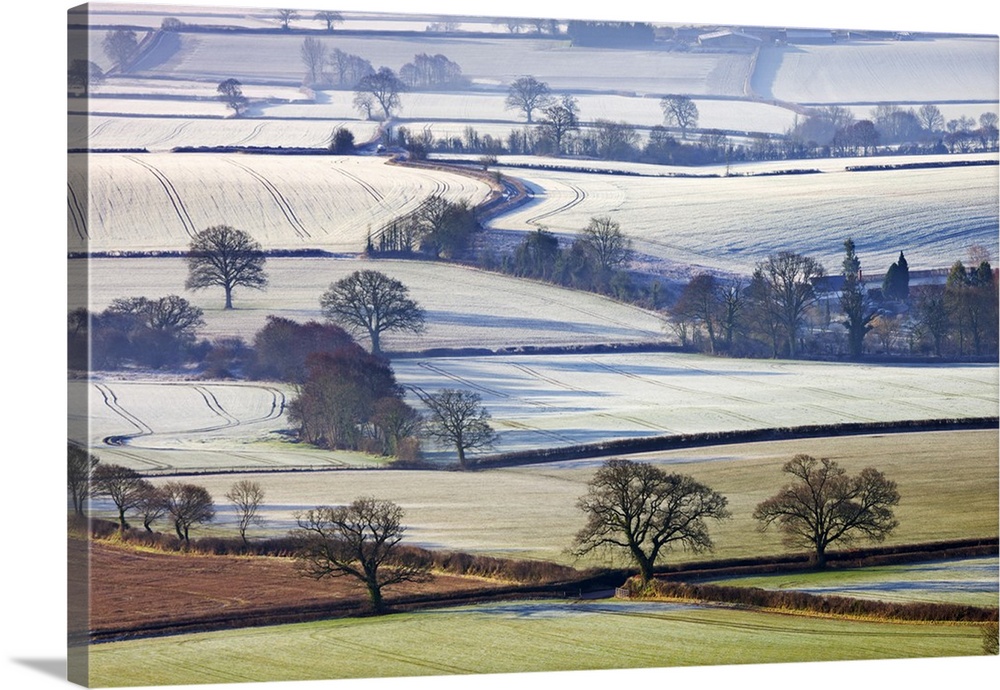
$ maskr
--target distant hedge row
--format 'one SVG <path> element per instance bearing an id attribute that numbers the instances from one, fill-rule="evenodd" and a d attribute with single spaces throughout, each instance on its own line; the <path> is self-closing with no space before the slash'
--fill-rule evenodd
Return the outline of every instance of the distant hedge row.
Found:
<path id="1" fill-rule="evenodd" d="M 789 590 L 775 591 L 749 587 L 733 587 L 720 585 L 680 583 L 653 581 L 643 591 L 632 595 L 641 598 L 662 598 L 717 602 L 785 611 L 809 612 L 830 615 L 886 620 L 918 621 L 990 622 L 998 620 L 998 609 L 955 604 L 918 602 L 904 603 L 849 598 L 841 596 L 822 596 Z"/>

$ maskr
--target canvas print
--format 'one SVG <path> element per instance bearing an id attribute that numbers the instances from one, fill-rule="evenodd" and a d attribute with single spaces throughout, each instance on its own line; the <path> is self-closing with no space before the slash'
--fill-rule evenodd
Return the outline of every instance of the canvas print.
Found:
<path id="1" fill-rule="evenodd" d="M 998 36 L 878 29 L 686 23 L 503 16 L 502 5 L 465 16 L 289 8 L 93 3 L 69 9 L 67 210 L 69 680 L 92 687 L 368 678 L 996 655 L 998 606 Z"/>

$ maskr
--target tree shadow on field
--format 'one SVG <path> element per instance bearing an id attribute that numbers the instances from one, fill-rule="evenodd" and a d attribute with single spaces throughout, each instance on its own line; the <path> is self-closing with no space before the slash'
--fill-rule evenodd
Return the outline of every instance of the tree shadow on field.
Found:
<path id="1" fill-rule="evenodd" d="M 64 656 L 63 658 L 12 658 L 11 660 L 15 663 L 34 670 L 46 675 L 65 680 L 67 675 L 67 661 Z"/>

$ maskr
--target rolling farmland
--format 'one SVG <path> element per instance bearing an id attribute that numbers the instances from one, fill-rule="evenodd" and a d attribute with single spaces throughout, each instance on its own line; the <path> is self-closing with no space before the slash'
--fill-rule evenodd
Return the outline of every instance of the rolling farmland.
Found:
<path id="1" fill-rule="evenodd" d="M 904 250 L 912 269 L 944 269 L 978 245 L 995 261 L 1000 252 L 997 155 L 972 141 L 963 153 L 887 156 L 769 160 L 680 167 L 581 158 L 598 120 L 626 123 L 641 145 L 665 117 L 659 100 L 665 93 L 690 95 L 700 114 L 693 131 L 670 130 L 692 148 L 717 134 L 742 147 L 772 141 L 783 156 L 786 134 L 819 106 L 840 105 L 864 120 L 878 104 L 937 104 L 946 120 L 998 114 L 996 37 L 928 35 L 912 41 L 839 38 L 826 46 L 769 39 L 759 50 L 708 48 L 690 26 L 646 49 L 591 48 L 542 32 L 509 35 L 499 20 L 469 18 L 447 31 L 431 30 L 436 17 L 353 13 L 329 35 L 310 11 L 279 32 L 275 10 L 151 7 L 138 11 L 97 5 L 88 39 L 94 59 L 109 76 L 69 105 L 68 236 L 72 277 L 70 304 L 100 313 L 118 298 L 181 295 L 205 313 L 198 348 L 231 337 L 249 344 L 270 316 L 323 321 L 318 298 L 332 283 L 359 269 L 375 269 L 402 281 L 426 313 L 426 333 L 387 333 L 382 343 L 407 401 L 419 408 L 415 392 L 454 388 L 479 394 L 499 437 L 495 453 L 552 449 L 626 439 L 813 425 L 996 417 L 1000 398 L 997 362 L 860 363 L 714 357 L 668 351 L 667 314 L 599 296 L 450 262 L 364 258 L 365 240 L 433 195 L 474 205 L 512 189 L 501 178 L 518 178 L 529 198 L 490 217 L 475 243 L 481 258 L 510 250 L 527 233 L 546 228 L 567 247 L 592 217 L 611 216 L 633 242 L 632 280 L 662 282 L 661 307 L 696 272 L 748 276 L 757 262 L 781 250 L 808 254 L 839 274 L 845 238 L 853 238 L 866 274 L 878 274 Z M 455 450 L 423 440 L 424 467 L 401 469 L 386 457 L 299 443 L 287 409 L 299 391 L 292 383 L 207 378 L 200 355 L 174 369 L 146 370 L 128 360 L 118 371 L 72 372 L 69 434 L 102 460 L 135 469 L 156 486 L 178 480 L 203 486 L 215 500 L 216 519 L 193 528 L 194 536 L 232 538 L 238 518 L 226 495 L 237 479 L 252 479 L 264 490 L 263 521 L 249 536 L 285 537 L 302 510 L 368 496 L 395 502 L 405 511 L 406 543 L 435 550 L 550 562 L 582 568 L 631 565 L 602 553 L 576 557 L 568 550 L 585 519 L 577 503 L 605 457 L 452 472 Z M 974 625 L 859 622 L 665 603 L 554 601 L 503 602 L 364 618 L 90 645 L 87 650 L 94 684 L 254 681 L 966 655 L 981 653 L 980 632 Z M 997 429 L 852 435 L 690 448 L 630 456 L 668 471 L 688 474 L 726 496 L 733 518 L 710 526 L 714 552 L 669 551 L 668 564 L 789 554 L 777 530 L 758 531 L 752 510 L 786 480 L 781 466 L 798 452 L 834 460 L 852 474 L 873 464 L 899 485 L 898 526 L 887 546 L 995 536 L 1000 506 Z M 419 53 L 440 52 L 460 65 L 465 87 L 407 92 L 388 123 L 363 117 L 353 89 L 314 88 L 303 80 L 302 43 L 304 35 L 397 71 Z M 997 605 L 995 559 L 749 580 L 759 586 L 888 599 Z M 539 132 L 516 108 L 504 107 L 509 82 L 528 73 L 577 100 L 581 130 L 565 157 L 501 154 L 485 175 L 471 131 L 507 143 L 510 133 Z M 185 291 L 185 250 L 198 231 L 221 223 L 247 231 L 267 252 L 268 290 L 235 289 L 233 310 L 224 310 L 221 290 Z M 439 164 L 462 159 L 466 168 L 393 165 L 404 154 L 401 127 L 419 136 L 451 139 L 449 151 L 430 154 Z M 115 69 L 100 43 L 114 25 L 135 26 L 142 50 Z M 235 115 L 216 95 L 217 83 L 238 78 L 249 106 Z M 342 126 L 365 148 L 350 157 L 328 154 L 331 133 Z M 805 325 L 838 340 L 841 314 L 828 310 Z M 157 591 L 147 580 L 114 604 L 127 607 Z M 100 495 L 89 506 L 96 517 L 117 517 L 113 502 Z M 235 590 L 213 602 L 222 611 L 248 605 Z M 504 582 L 452 576 L 456 590 Z M 165 16 L 195 26 L 159 32 Z M 922 169 L 892 169 L 901 162 L 926 164 Z"/>

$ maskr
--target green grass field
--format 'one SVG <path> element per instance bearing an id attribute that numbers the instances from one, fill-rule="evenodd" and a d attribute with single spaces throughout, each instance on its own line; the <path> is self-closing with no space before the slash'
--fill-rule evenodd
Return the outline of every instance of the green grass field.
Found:
<path id="1" fill-rule="evenodd" d="M 92 686 L 185 684 L 230 682 L 603 669 L 861 659 L 877 659 L 980 655 L 980 629 L 973 625 L 867 623 L 648 602 L 599 601 L 595 602 L 514 602 L 390 615 L 378 618 L 349 619 L 104 644 L 91 647 L 90 668 Z"/>
<path id="2" fill-rule="evenodd" d="M 714 553 L 696 555 L 681 551 L 668 553 L 665 562 L 772 555 L 789 551 L 774 529 L 761 533 L 751 515 L 755 505 L 776 492 L 787 480 L 780 467 L 799 452 L 834 459 L 852 473 L 872 464 L 898 483 L 901 500 L 896 512 L 901 524 L 886 544 L 900 544 L 997 535 L 998 510 L 998 436 L 996 431 L 961 431 L 828 438 L 720 446 L 635 456 L 674 471 L 691 475 L 727 496 L 733 519 L 708 525 L 716 546 Z M 406 542 L 437 549 L 462 551 L 517 558 L 538 558 L 581 567 L 612 564 L 604 557 L 578 561 L 566 551 L 585 520 L 576 503 L 602 460 L 585 460 L 478 472 L 374 470 L 246 475 L 262 484 L 266 494 L 266 526 L 257 533 L 281 534 L 294 525 L 292 513 L 316 505 L 346 503 L 363 494 L 398 502 L 406 512 L 404 522 L 408 527 Z M 235 479 L 231 476 L 216 475 L 195 478 L 212 493 L 221 509 L 215 524 L 197 533 L 236 534 L 224 495 Z"/>

